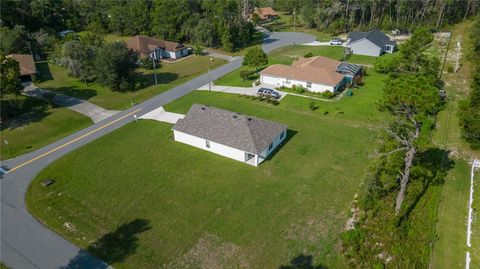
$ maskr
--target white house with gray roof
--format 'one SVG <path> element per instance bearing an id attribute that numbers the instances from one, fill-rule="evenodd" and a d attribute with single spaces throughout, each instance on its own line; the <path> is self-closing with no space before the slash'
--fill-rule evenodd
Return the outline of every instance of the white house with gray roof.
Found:
<path id="1" fill-rule="evenodd" d="M 285 139 L 287 135 L 287 126 L 279 123 L 208 106 L 198 104 L 194 104 L 190 109 L 183 119 L 179 119 L 173 127 L 174 140 L 186 144 L 199 148 L 242 162 L 255 166 L 257 166 L 267 158 Z"/>
<path id="2" fill-rule="evenodd" d="M 353 32 L 349 33 L 348 37 L 347 46 L 352 50 L 353 54 L 361 55 L 374 56 L 379 56 L 385 53 L 390 53 L 394 52 L 396 45 L 396 41 L 392 40 L 386 35 L 382 32 L 375 29 L 368 32 Z"/>

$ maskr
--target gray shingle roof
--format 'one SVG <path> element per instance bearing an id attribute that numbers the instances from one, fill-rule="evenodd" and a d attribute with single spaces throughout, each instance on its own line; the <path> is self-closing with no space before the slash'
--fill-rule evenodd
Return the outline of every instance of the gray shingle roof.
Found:
<path id="1" fill-rule="evenodd" d="M 353 32 L 349 33 L 348 37 L 351 41 L 348 43 L 352 43 L 362 39 L 365 38 L 367 39 L 379 47 L 382 48 L 386 45 L 394 45 L 397 43 L 394 41 L 390 40 L 390 38 L 382 32 L 376 29 L 375 29 L 368 32 Z"/>
<path id="2" fill-rule="evenodd" d="M 174 126 L 173 130 L 179 131 L 221 144 L 242 150 L 254 154 L 259 154 L 269 146 L 273 141 L 277 137 L 288 127 L 282 124 L 267 120 L 257 118 L 252 116 L 244 115 L 234 112 L 198 104 L 194 104 L 183 119 L 178 120 Z"/>

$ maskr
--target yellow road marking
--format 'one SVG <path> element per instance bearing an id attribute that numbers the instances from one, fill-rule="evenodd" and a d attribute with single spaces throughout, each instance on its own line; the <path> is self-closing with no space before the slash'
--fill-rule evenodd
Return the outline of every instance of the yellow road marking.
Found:
<path id="1" fill-rule="evenodd" d="M 136 110 L 117 119 L 89 132 L 59 146 L 49 151 L 29 160 L 9 170 L 8 173 L 12 172 L 20 168 L 37 160 L 52 153 L 69 145 L 81 139 L 101 130 L 125 118 L 142 110 L 142 108 L 140 108 Z"/>

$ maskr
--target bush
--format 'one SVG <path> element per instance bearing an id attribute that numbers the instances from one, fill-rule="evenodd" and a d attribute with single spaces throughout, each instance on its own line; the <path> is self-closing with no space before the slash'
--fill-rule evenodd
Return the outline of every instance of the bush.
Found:
<path id="1" fill-rule="evenodd" d="M 203 55 L 204 53 L 204 48 L 200 45 L 194 45 L 192 48 L 194 54 L 197 55 Z"/>
<path id="2" fill-rule="evenodd" d="M 242 70 L 239 75 L 242 80 L 243 81 L 252 79 L 253 76 L 256 72 L 253 70 Z"/>
<path id="3" fill-rule="evenodd" d="M 305 92 L 305 88 L 304 90 L 303 86 L 299 85 L 292 85 L 292 90 L 297 93 L 301 93 L 300 94 Z"/>
<path id="4" fill-rule="evenodd" d="M 152 70 L 154 69 L 154 65 L 152 59 L 153 58 L 148 57 L 144 57 L 140 59 L 139 62 L 140 67 L 141 67 L 148 70 Z M 157 61 L 155 64 L 155 68 L 159 68 L 159 64 L 160 65 Z"/>
<path id="5" fill-rule="evenodd" d="M 311 52 L 309 52 L 305 54 L 304 57 L 307 58 L 313 57 L 313 53 Z"/>
<path id="6" fill-rule="evenodd" d="M 309 108 L 312 112 L 313 111 L 316 109 L 316 105 L 314 101 L 311 101 L 309 104 Z"/>
<path id="7" fill-rule="evenodd" d="M 449 65 L 447 68 L 447 72 L 449 73 L 453 73 L 454 71 L 454 70 L 453 66 Z"/>
<path id="8" fill-rule="evenodd" d="M 328 91 L 325 91 L 321 93 L 322 96 L 326 98 L 332 98 L 336 95 L 332 92 Z"/>

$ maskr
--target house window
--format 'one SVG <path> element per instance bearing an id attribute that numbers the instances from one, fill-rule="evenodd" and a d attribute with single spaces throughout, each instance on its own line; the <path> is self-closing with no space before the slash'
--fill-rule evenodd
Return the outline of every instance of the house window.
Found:
<path id="1" fill-rule="evenodd" d="M 285 135 L 285 131 L 280 134 L 280 139 L 283 139 Z"/>
<path id="2" fill-rule="evenodd" d="M 273 142 L 269 145 L 268 150 L 270 151 L 273 147 Z"/>
<path id="3" fill-rule="evenodd" d="M 206 140 L 206 147 L 209 148 L 210 148 L 210 141 L 208 140 Z"/>
<path id="4" fill-rule="evenodd" d="M 290 78 L 289 80 L 287 77 L 286 82 L 286 84 L 291 84 Z"/>
<path id="5" fill-rule="evenodd" d="M 312 87 L 312 83 L 311 82 L 307 82 L 306 86 L 307 88 L 311 88 Z"/>

